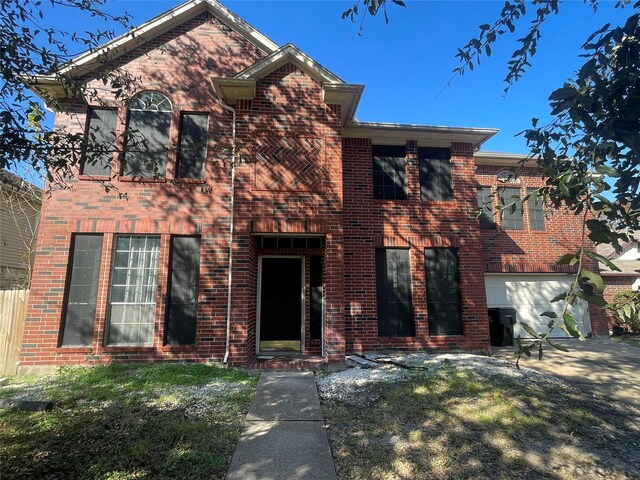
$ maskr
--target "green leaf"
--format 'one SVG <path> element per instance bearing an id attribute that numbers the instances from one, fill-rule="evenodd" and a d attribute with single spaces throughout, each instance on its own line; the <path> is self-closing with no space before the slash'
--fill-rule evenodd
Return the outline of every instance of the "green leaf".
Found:
<path id="1" fill-rule="evenodd" d="M 551 311 L 546 311 L 540 314 L 540 316 L 542 316 L 554 319 L 558 317 L 558 316 L 555 312 Z"/>
<path id="2" fill-rule="evenodd" d="M 562 345 L 556 343 L 548 339 L 546 341 L 549 345 L 558 350 L 565 352 L 569 352 L 569 349 Z"/>
<path id="3" fill-rule="evenodd" d="M 571 336 L 580 340 L 584 340 L 584 337 L 582 333 L 579 329 L 577 322 L 573 316 L 570 312 L 565 312 L 563 316 L 565 331 Z"/>
<path id="4" fill-rule="evenodd" d="M 573 265 L 577 263 L 578 259 L 577 255 L 575 254 L 568 253 L 563 255 L 558 259 L 556 263 L 560 265 Z"/>
<path id="5" fill-rule="evenodd" d="M 567 99 L 576 95 L 578 93 L 574 87 L 563 87 L 556 90 L 549 96 L 549 100 L 554 101 L 558 101 Z"/>
<path id="6" fill-rule="evenodd" d="M 614 271 L 621 271 L 619 267 L 616 265 L 610 260 L 602 255 L 599 254 L 594 252 L 586 252 L 586 255 L 600 263 L 604 264 L 605 265 L 610 269 Z"/>
<path id="7" fill-rule="evenodd" d="M 586 269 L 582 269 L 579 274 L 580 275 L 579 279 L 579 283 L 586 283 L 590 284 L 599 292 L 603 292 L 605 288 L 604 282 L 601 276 L 596 273 Z"/>
<path id="8" fill-rule="evenodd" d="M 521 325 L 523 329 L 533 337 L 536 338 L 540 338 L 540 336 L 531 326 L 524 322 L 521 322 Z"/>

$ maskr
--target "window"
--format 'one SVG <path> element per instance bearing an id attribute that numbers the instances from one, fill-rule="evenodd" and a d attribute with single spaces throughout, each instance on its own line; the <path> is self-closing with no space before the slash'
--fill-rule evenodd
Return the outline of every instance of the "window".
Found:
<path id="1" fill-rule="evenodd" d="M 419 148 L 418 151 L 420 175 L 421 193 L 421 197 L 423 201 L 444 201 L 453 200 L 453 194 L 451 173 L 450 152 L 448 148 Z"/>
<path id="2" fill-rule="evenodd" d="M 200 237 L 173 237 L 171 245 L 171 281 L 168 299 L 165 342 L 169 345 L 188 345 L 195 344 L 196 336 L 197 303 L 199 284 L 200 258 Z"/>
<path id="3" fill-rule="evenodd" d="M 491 229 L 495 228 L 494 217 L 493 199 L 491 187 L 482 187 L 477 190 L 478 207 L 480 211 L 479 221 L 480 221 L 480 229 Z"/>
<path id="4" fill-rule="evenodd" d="M 156 304 L 159 240 L 159 236 L 117 236 L 111 283 L 110 300 L 110 318 L 107 345 L 152 345 Z"/>
<path id="5" fill-rule="evenodd" d="M 115 134 L 117 118 L 117 111 L 112 109 L 96 108 L 91 108 L 88 113 L 88 117 L 87 128 L 85 132 L 85 149 L 82 170 L 82 174 L 96 176 L 108 176 L 111 172 L 111 163 L 114 151 Z"/>
<path id="6" fill-rule="evenodd" d="M 129 118 L 127 138 L 127 146 L 125 158 L 124 175 L 142 177 L 156 177 L 165 175 L 168 155 L 170 122 L 171 116 L 171 105 L 168 99 L 160 93 L 154 92 L 145 92 L 138 95 L 132 100 L 129 110 Z"/>
<path id="7" fill-rule="evenodd" d="M 530 229 L 534 231 L 545 231 L 545 220 L 543 206 L 543 199 L 536 195 L 537 189 L 528 189 L 527 193 L 531 195 L 528 200 L 529 215 L 530 221 Z"/>
<path id="8" fill-rule="evenodd" d="M 411 289 L 410 257 L 409 250 L 401 249 L 376 249 L 377 299 L 378 323 L 378 336 L 383 337 L 411 336 L 415 334 L 414 328 Z"/>
<path id="9" fill-rule="evenodd" d="M 207 138 L 209 118 L 207 114 L 191 113 L 184 113 L 181 115 L 180 138 L 180 147 L 179 151 L 177 177 L 179 178 L 200 179 L 204 178 L 207 149 Z"/>
<path id="10" fill-rule="evenodd" d="M 504 230 L 523 230 L 524 228 L 522 204 L 519 200 L 520 196 L 520 188 L 499 188 L 498 191 L 502 218 L 501 225 Z"/>
<path id="11" fill-rule="evenodd" d="M 62 346 L 90 346 L 93 336 L 102 248 L 103 235 L 83 235 L 78 234 L 73 237 L 70 265 L 70 273 L 65 308 L 62 341 Z"/>
<path id="12" fill-rule="evenodd" d="M 460 310 L 459 278 L 457 250 L 447 248 L 425 249 L 426 265 L 427 293 L 427 303 L 430 335 L 462 335 L 463 331 Z"/>
<path id="13" fill-rule="evenodd" d="M 406 168 L 405 151 L 405 146 L 374 146 L 372 147 L 373 157 L 373 173 L 374 199 L 407 200 Z"/>

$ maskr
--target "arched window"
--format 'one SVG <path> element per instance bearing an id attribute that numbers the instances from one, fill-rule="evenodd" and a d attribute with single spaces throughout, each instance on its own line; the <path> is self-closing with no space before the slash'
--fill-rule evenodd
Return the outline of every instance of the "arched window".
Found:
<path id="1" fill-rule="evenodd" d="M 510 170 L 501 170 L 497 175 L 497 181 L 498 185 L 507 183 L 514 184 L 519 184 L 520 181 L 516 173 Z"/>
<path id="2" fill-rule="evenodd" d="M 155 177 L 165 175 L 168 155 L 170 122 L 171 118 L 171 104 L 168 98 L 157 92 L 143 92 L 134 97 L 129 108 L 127 139 L 127 146 L 125 158 L 124 176 Z"/>

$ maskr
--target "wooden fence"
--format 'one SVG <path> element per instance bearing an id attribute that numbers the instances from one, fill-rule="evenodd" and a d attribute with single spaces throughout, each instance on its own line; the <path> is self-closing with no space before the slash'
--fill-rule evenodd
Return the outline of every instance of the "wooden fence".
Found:
<path id="1" fill-rule="evenodd" d="M 15 375 L 17 371 L 17 364 L 21 347 L 29 295 L 29 290 L 0 290 L 0 376 L 9 375 Z"/>

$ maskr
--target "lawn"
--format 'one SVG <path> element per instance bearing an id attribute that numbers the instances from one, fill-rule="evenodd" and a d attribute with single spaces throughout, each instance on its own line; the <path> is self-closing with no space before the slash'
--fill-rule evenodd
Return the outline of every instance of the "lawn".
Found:
<path id="1" fill-rule="evenodd" d="M 0 410 L 0 477 L 10 479 L 171 479 L 180 478 L 199 479 L 224 478 L 242 427 L 243 419 L 254 392 L 256 379 L 241 371 L 200 364 L 189 365 L 165 364 L 161 365 L 118 365 L 59 369 L 54 374 L 28 378 L 0 389 L 0 398 L 48 398 L 55 403 L 51 412 L 26 412 L 14 410 Z"/>
<path id="2" fill-rule="evenodd" d="M 640 347 L 640 336 L 636 335 L 624 335 L 620 336 L 616 336 L 610 338 L 616 342 L 624 343 L 635 347 Z"/>
<path id="3" fill-rule="evenodd" d="M 454 359 L 424 370 L 389 371 L 390 377 L 377 373 L 378 381 L 361 383 L 347 373 L 338 373 L 332 389 L 323 388 L 322 382 L 329 380 L 332 374 L 321 380 L 322 406 L 339 479 L 511 479 L 640 478 L 640 416 L 638 411 L 591 395 L 587 392 L 531 374 L 507 374 L 458 368 Z M 340 375 L 344 375 L 343 384 L 347 393 L 339 393 Z"/>

